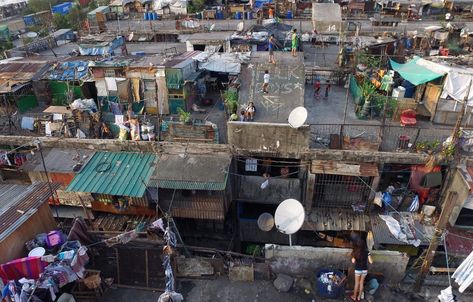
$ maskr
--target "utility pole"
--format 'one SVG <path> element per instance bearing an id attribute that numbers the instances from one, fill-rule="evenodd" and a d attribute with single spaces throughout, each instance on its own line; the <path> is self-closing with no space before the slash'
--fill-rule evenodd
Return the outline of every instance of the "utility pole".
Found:
<path id="1" fill-rule="evenodd" d="M 51 182 L 45 162 L 42 150 L 42 144 L 40 140 L 38 139 L 34 141 L 40 154 L 41 159 L 44 171 L 46 175 L 48 183 L 49 190 L 51 195 L 52 200 L 53 198 L 53 203 L 55 207 L 56 217 L 59 218 L 59 216 L 57 206 L 55 203 L 56 200 L 59 200 L 57 194 L 55 194 L 55 192 L 52 187 Z"/>
<path id="2" fill-rule="evenodd" d="M 459 163 L 459 156 L 455 154 L 450 167 L 446 180 L 442 189 L 442 194 L 440 204 L 443 207 L 438 221 L 435 227 L 435 231 L 433 235 L 419 273 L 414 284 L 413 290 L 416 292 L 420 291 L 423 282 L 428 273 L 432 263 L 441 238 L 447 226 L 448 221 L 456 204 L 457 197 L 457 193 L 452 191 L 448 191 L 452 184 L 455 175 L 457 171 L 457 167 Z M 452 134 L 452 140 L 451 144 L 456 147 L 459 137 L 460 128 L 465 112 L 472 83 L 472 81 L 470 81 L 463 100 L 462 107 L 460 112 Z"/>

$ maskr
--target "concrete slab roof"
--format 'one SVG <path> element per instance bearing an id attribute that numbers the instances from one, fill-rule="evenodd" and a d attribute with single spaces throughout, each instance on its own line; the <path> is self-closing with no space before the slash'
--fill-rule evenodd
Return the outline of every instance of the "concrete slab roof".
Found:
<path id="1" fill-rule="evenodd" d="M 276 65 L 268 63 L 268 52 L 252 52 L 249 64 L 243 65 L 240 77 L 241 79 L 241 86 L 239 94 L 239 100 L 241 107 L 245 107 L 251 101 L 255 104 L 256 110 L 254 122 L 286 123 L 290 112 L 295 108 L 300 106 L 304 106 L 304 92 L 305 80 L 304 57 L 302 53 L 298 53 L 297 57 L 292 57 L 291 52 L 275 52 Z M 263 77 L 266 69 L 270 72 L 269 94 L 262 94 Z"/>

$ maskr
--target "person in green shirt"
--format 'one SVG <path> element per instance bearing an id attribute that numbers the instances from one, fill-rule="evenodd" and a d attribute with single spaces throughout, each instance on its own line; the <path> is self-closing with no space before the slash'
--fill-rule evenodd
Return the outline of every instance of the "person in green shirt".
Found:
<path id="1" fill-rule="evenodd" d="M 297 50 L 298 46 L 298 42 L 297 31 L 296 29 L 293 29 L 292 38 L 292 46 L 291 48 L 292 56 L 294 56 L 295 58 Z"/>

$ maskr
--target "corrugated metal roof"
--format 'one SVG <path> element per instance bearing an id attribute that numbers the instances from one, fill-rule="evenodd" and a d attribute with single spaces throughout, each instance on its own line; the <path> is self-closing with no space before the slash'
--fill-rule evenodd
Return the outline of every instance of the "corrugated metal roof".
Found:
<path id="1" fill-rule="evenodd" d="M 371 223 L 371 227 L 373 234 L 375 245 L 383 244 L 398 245 L 410 245 L 410 244 L 397 240 L 391 233 L 388 227 L 384 221 L 377 215 L 373 215 L 370 217 Z M 413 228 L 413 232 L 415 232 L 416 239 L 421 239 L 421 246 L 429 245 L 432 235 L 434 231 L 434 227 L 421 224 L 415 217 L 413 213 L 408 213 L 404 212 L 400 214 L 407 218 L 405 219 L 413 218 L 415 228 Z M 443 244 L 441 241 L 439 244 Z"/>
<path id="2" fill-rule="evenodd" d="M 454 256 L 461 257 L 467 257 L 473 250 L 473 233 L 450 227 L 446 236 L 446 240 L 447 248 L 448 253 Z"/>
<path id="3" fill-rule="evenodd" d="M 320 208 L 314 208 L 311 213 L 312 214 L 306 216 L 306 220 L 302 228 L 303 230 L 324 231 L 368 231 L 370 219 L 369 216 L 362 213 L 358 213 L 352 210 L 348 209 Z"/>
<path id="4" fill-rule="evenodd" d="M 173 68 L 178 68 L 182 67 L 180 64 L 190 59 L 191 59 L 198 54 L 202 52 L 200 51 L 188 51 L 173 57 L 168 60 L 162 64 L 166 67 Z"/>
<path id="5" fill-rule="evenodd" d="M 207 190 L 218 191 L 225 190 L 226 186 L 226 181 L 221 183 L 203 182 L 179 181 L 181 180 L 158 180 L 156 183 L 159 188 L 169 189 L 186 190 Z"/>
<path id="6" fill-rule="evenodd" d="M 37 211 L 37 209 L 51 197 L 51 193 L 48 183 L 36 183 L 29 186 L 19 185 L 0 185 L 0 241 L 6 238 L 10 235 Z M 52 183 L 51 185 L 54 190 L 58 189 L 60 185 L 56 183 Z M 16 197 L 12 197 L 16 194 Z"/>
<path id="7" fill-rule="evenodd" d="M 156 157 L 154 154 L 148 153 L 116 152 L 96 152 L 79 174 L 77 174 L 65 191 L 97 193 L 120 196 L 141 197 L 144 195 L 147 185 L 154 170 Z"/>
<path id="8" fill-rule="evenodd" d="M 82 149 L 60 149 L 55 148 L 51 149 L 43 149 L 43 155 L 47 171 L 53 173 L 77 173 L 81 170 L 73 171 L 74 166 L 81 163 L 83 168 L 91 158 L 95 152 L 94 150 Z M 44 170 L 40 154 L 37 151 L 26 163 L 21 166 L 21 170 L 28 171 L 43 172 Z"/>
<path id="9" fill-rule="evenodd" d="M 228 172 L 231 161 L 231 154 L 214 154 L 212 155 L 187 155 L 184 159 L 177 155 L 163 155 L 160 159 L 156 166 L 156 172 L 152 177 L 153 184 L 160 188 L 190 190 L 225 190 L 228 177 Z"/>
<path id="10" fill-rule="evenodd" d="M 225 217 L 224 202 L 223 198 L 206 198 L 200 197 L 199 199 L 195 198 L 192 200 L 181 200 L 177 199 L 173 201 L 172 208 L 171 212 L 172 212 L 173 217 L 190 218 L 197 219 L 224 220 Z"/>

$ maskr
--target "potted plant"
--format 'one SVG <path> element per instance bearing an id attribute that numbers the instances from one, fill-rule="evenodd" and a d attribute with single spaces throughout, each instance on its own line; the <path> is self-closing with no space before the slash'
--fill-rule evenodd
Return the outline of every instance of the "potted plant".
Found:
<path id="1" fill-rule="evenodd" d="M 416 142 L 415 148 L 417 152 L 417 153 L 421 153 L 425 151 L 427 148 L 427 146 L 425 142 L 418 142 L 417 144 Z"/>
<path id="2" fill-rule="evenodd" d="M 376 91 L 376 87 L 367 79 L 365 78 L 362 85 L 361 86 L 362 93 L 364 101 L 362 112 L 363 117 L 364 116 L 368 116 L 370 114 L 371 108 L 371 99 L 373 95 L 374 95 Z"/>
<path id="3" fill-rule="evenodd" d="M 179 116 L 180 123 L 181 122 L 185 124 L 189 124 L 191 121 L 191 113 L 189 112 L 184 111 L 182 108 L 179 108 L 177 109 Z"/>

